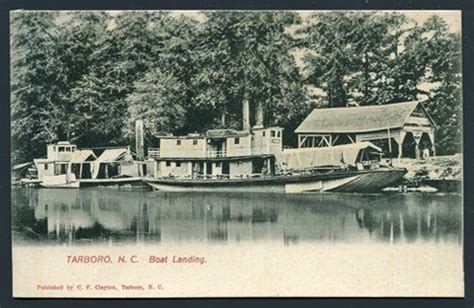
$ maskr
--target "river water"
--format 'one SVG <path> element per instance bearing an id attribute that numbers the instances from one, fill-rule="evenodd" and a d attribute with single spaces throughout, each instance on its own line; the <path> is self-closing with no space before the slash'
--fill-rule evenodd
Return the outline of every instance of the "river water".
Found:
<path id="1" fill-rule="evenodd" d="M 90 189 L 73 190 L 51 189 L 15 188 L 12 192 L 12 228 L 14 245 L 56 244 L 73 246 L 82 245 L 120 245 L 136 243 L 160 245 L 175 244 L 188 244 L 207 245 L 211 244 L 234 245 L 241 243 L 268 243 L 283 246 L 318 243 L 384 243 L 391 244 L 416 242 L 445 243 L 462 247 L 462 196 L 455 194 L 388 193 L 380 194 L 228 194 L 196 193 L 166 193 L 139 191 L 125 191 Z"/>

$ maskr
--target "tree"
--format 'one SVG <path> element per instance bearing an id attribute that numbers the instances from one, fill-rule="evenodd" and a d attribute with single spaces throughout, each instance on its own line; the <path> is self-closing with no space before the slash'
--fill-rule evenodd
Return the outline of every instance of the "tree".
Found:
<path id="1" fill-rule="evenodd" d="M 168 13 L 158 12 L 126 12 L 112 17 L 108 15 L 104 19 L 97 15 L 95 19 L 100 18 L 100 26 L 97 22 L 88 25 L 88 20 L 94 20 L 91 16 L 81 23 L 79 37 L 85 36 L 93 42 L 88 58 L 88 69 L 75 84 L 71 92 L 71 100 L 75 106 L 74 119 L 76 131 L 75 139 L 78 144 L 86 144 L 90 146 L 123 144 L 130 142 L 130 135 L 133 131 L 129 125 L 128 102 L 127 97 L 134 92 L 136 83 L 144 78 L 145 74 L 160 61 L 160 55 L 171 34 L 167 32 L 173 25 L 166 23 Z M 92 27 L 96 27 L 93 35 L 87 35 Z M 92 15 L 96 12 L 88 12 Z"/>
<path id="2" fill-rule="evenodd" d="M 400 77 L 400 59 L 399 54 L 403 44 L 402 37 L 408 29 L 402 28 L 409 23 L 404 15 L 396 13 L 360 12 L 325 12 L 313 14 L 310 19 L 298 32 L 303 35 L 302 44 L 309 51 L 304 58 L 307 82 L 323 90 L 326 104 L 331 107 L 343 107 L 352 101 L 362 105 L 380 104 L 399 100 L 406 96 L 400 80 L 414 80 Z"/>
<path id="3" fill-rule="evenodd" d="M 126 100 L 128 111 L 126 124 L 123 129 L 124 136 L 129 140 L 133 140 L 134 132 L 134 121 L 139 118 L 144 119 L 146 130 L 146 136 L 148 140 L 154 140 L 153 136 L 161 135 L 165 133 L 186 133 L 193 129 L 193 119 L 197 114 L 204 113 L 200 110 L 192 109 L 190 103 L 191 99 L 195 94 L 195 89 L 190 86 L 190 81 L 196 69 L 192 62 L 193 47 L 196 29 L 196 22 L 189 18 L 179 16 L 175 17 L 168 14 L 151 15 L 147 25 L 149 41 L 148 43 L 153 52 L 147 55 L 149 59 L 143 74 L 138 75 Z"/>
<path id="4" fill-rule="evenodd" d="M 185 98 L 183 94 L 183 84 L 170 75 L 167 75 L 159 71 L 146 73 L 145 77 L 135 83 L 135 89 L 133 93 L 129 94 L 127 98 L 129 119 L 129 127 L 134 127 L 134 124 L 137 119 L 143 119 L 147 132 L 147 137 L 163 135 L 163 133 L 176 131 L 183 127 L 186 123 L 186 108 L 182 105 Z M 132 130 L 129 131 L 132 136 Z"/>
<path id="5" fill-rule="evenodd" d="M 57 84 L 62 78 L 61 72 L 57 68 L 53 55 L 58 44 L 57 35 L 54 23 L 57 14 L 53 12 L 15 12 L 11 14 L 12 19 L 11 24 L 11 112 L 12 134 L 12 161 L 16 163 L 42 156 L 45 144 L 57 139 L 58 135 L 58 128 L 61 124 L 59 118 L 62 112 L 58 103 L 61 99 L 61 91 Z"/>
<path id="6" fill-rule="evenodd" d="M 193 103 L 197 108 L 208 110 L 216 121 L 211 126 L 240 128 L 242 101 L 248 98 L 255 109 L 260 111 L 266 115 L 266 124 L 288 124 L 300 115 L 302 108 L 297 108 L 304 104 L 304 91 L 301 83 L 301 79 L 294 60 L 289 51 L 294 47 L 294 41 L 287 31 L 287 27 L 299 21 L 299 15 L 289 12 L 247 12 L 243 14 L 239 12 L 205 12 L 206 19 L 201 26 L 195 50 L 195 65 L 200 69 L 192 80 L 192 86 L 199 90 L 192 99 Z"/>
<path id="7" fill-rule="evenodd" d="M 420 26 L 402 14 L 396 13 L 361 12 L 325 12 L 312 15 L 309 22 L 300 29 L 299 33 L 303 34 L 302 45 L 310 50 L 304 58 L 307 83 L 322 89 L 323 97 L 319 99 L 331 107 L 341 107 L 352 101 L 362 105 L 383 104 L 427 98 L 426 106 L 438 124 L 437 137 L 437 147 L 440 154 L 456 152 L 460 145 L 461 126 L 460 113 L 462 104 L 460 97 L 461 88 L 460 41 L 459 35 L 450 32 L 444 20 L 435 14 Z"/>
<path id="8" fill-rule="evenodd" d="M 450 154 L 462 151 L 462 81 L 461 50 L 461 39 L 459 34 L 449 32 L 446 22 L 439 17 L 434 15 L 428 19 L 420 28 L 420 39 L 411 43 L 415 46 L 409 46 L 413 49 L 418 49 L 417 59 L 424 64 L 425 70 L 423 81 L 430 87 L 429 91 L 421 91 L 427 98 L 426 106 L 435 121 L 438 125 L 436 132 L 436 141 L 439 154 Z"/>
<path id="9" fill-rule="evenodd" d="M 335 107 L 345 106 L 348 101 L 348 88 L 346 82 L 350 75 L 353 73 L 355 64 L 353 45 L 355 37 L 354 33 L 358 28 L 358 26 L 354 27 L 353 20 L 350 13 L 346 12 L 333 12 L 329 13 L 316 13 L 311 16 L 311 20 L 305 26 L 298 30 L 298 34 L 303 34 L 302 45 L 307 50 L 309 50 L 304 58 L 305 66 L 307 73 L 306 81 L 317 86 L 325 92 L 327 99 L 327 105 Z"/>

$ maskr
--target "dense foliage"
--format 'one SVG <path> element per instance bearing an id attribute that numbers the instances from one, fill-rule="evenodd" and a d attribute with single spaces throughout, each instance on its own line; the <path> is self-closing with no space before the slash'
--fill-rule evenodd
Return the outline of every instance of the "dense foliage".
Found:
<path id="1" fill-rule="evenodd" d="M 221 127 L 240 128 L 242 100 L 248 99 L 252 107 L 264 109 L 265 125 L 281 125 L 290 133 L 315 106 L 344 106 L 352 101 L 361 105 L 379 104 L 423 98 L 427 99 L 426 105 L 439 126 L 437 134 L 438 152 L 444 155 L 458 151 L 461 143 L 461 86 L 460 35 L 450 31 L 444 20 L 435 15 L 419 25 L 402 14 L 363 12 L 320 12 L 303 19 L 298 13 L 269 11 L 265 12 L 206 12 L 190 16 L 165 12 L 126 12 L 110 14 L 106 12 L 17 12 L 11 15 L 11 56 L 12 156 L 14 163 L 26 161 L 43 155 L 45 143 L 67 139 L 81 146 L 102 146 L 133 143 L 133 122 L 140 117 L 145 121 L 147 141 L 151 146 L 155 136 L 165 133 L 185 133 Z"/>

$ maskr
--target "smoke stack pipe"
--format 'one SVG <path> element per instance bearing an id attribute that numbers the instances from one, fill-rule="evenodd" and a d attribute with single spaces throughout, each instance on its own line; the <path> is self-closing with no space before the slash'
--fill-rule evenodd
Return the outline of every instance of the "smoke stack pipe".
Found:
<path id="1" fill-rule="evenodd" d="M 224 105 L 221 112 L 221 125 L 224 129 L 226 127 L 227 123 L 227 107 Z"/>
<path id="2" fill-rule="evenodd" d="M 264 119 L 263 118 L 263 107 L 261 102 L 260 101 L 256 103 L 256 108 L 255 113 L 256 111 L 255 118 L 255 127 L 261 128 L 263 127 L 263 123 Z"/>
<path id="3" fill-rule="evenodd" d="M 242 129 L 245 130 L 250 130 L 250 121 L 249 116 L 250 110 L 249 101 L 247 95 L 245 95 L 244 98 L 243 103 L 242 114 L 243 118 Z"/>
<path id="4" fill-rule="evenodd" d="M 135 150 L 136 148 L 137 160 L 143 161 L 144 159 L 144 138 L 143 121 L 141 120 L 136 120 L 135 125 L 135 129 L 136 145 Z"/>

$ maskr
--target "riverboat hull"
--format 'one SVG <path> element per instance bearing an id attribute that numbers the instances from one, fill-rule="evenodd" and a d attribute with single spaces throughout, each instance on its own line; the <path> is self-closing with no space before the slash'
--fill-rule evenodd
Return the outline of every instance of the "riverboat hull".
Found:
<path id="1" fill-rule="evenodd" d="M 312 174 L 281 176 L 273 176 L 253 178 L 237 179 L 168 179 L 146 178 L 143 180 L 155 190 L 176 192 L 197 191 L 220 192 L 255 192 L 278 193 L 328 192 L 377 192 L 388 186 L 395 185 L 399 183 L 407 171 L 406 169 L 378 169 L 376 170 L 354 171 L 333 171 L 320 174 Z"/>
<path id="2" fill-rule="evenodd" d="M 73 182 L 54 183 L 42 181 L 38 182 L 40 186 L 44 188 L 85 188 L 89 187 L 100 188 L 114 189 L 125 190 L 149 190 L 151 187 L 144 183 L 140 177 L 128 177 L 126 178 L 100 179 L 80 179 Z"/>
<path id="3" fill-rule="evenodd" d="M 101 179 L 83 179 L 79 180 L 81 188 L 89 187 L 102 188 L 114 189 L 127 190 L 147 190 L 151 188 L 147 184 L 143 182 L 141 177 L 123 177 L 125 178 Z"/>
<path id="4" fill-rule="evenodd" d="M 39 183 L 40 186 L 44 188 L 79 188 L 79 182 L 75 181 L 77 182 L 62 183 L 61 185 L 60 183 L 54 184 L 50 184 L 42 182 Z"/>

